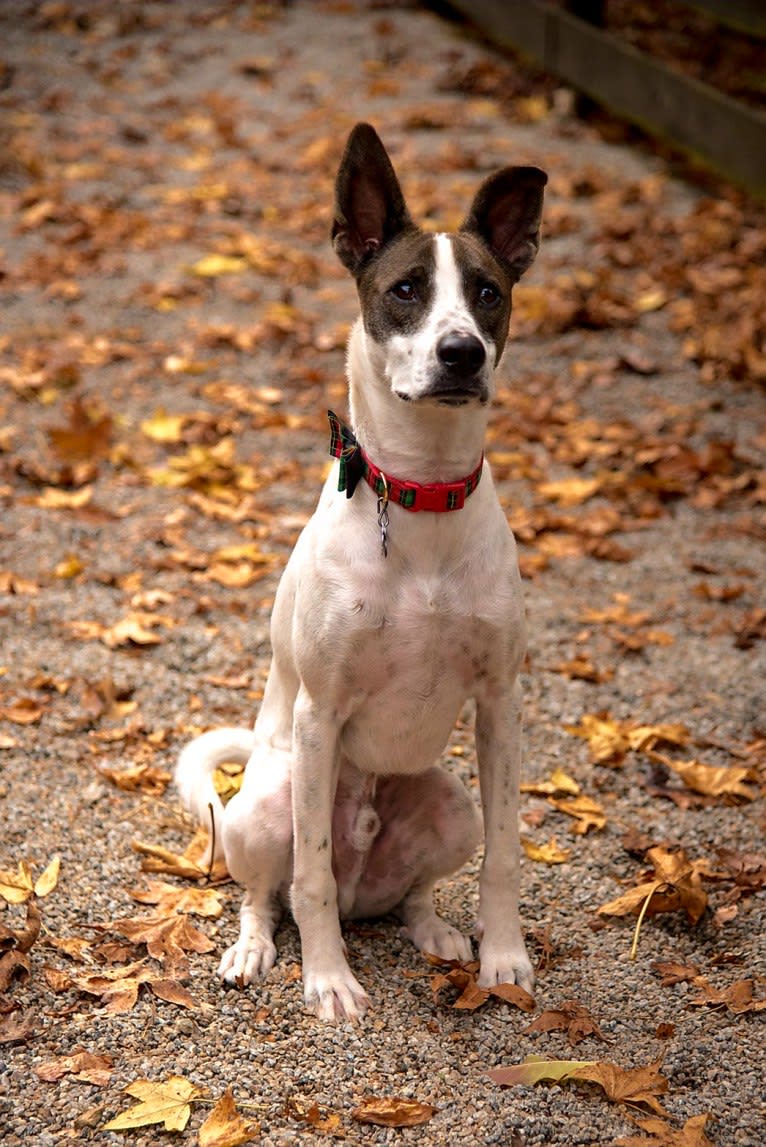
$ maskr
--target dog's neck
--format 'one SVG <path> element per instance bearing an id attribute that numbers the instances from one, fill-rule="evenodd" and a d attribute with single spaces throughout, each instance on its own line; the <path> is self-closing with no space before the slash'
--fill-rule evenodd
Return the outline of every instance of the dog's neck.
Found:
<path id="1" fill-rule="evenodd" d="M 360 318 L 353 328 L 348 349 L 349 407 L 354 432 L 366 453 L 383 472 L 403 480 L 425 483 L 458 481 L 473 471 L 481 458 L 489 414 L 488 406 L 455 407 L 441 406 L 434 403 L 405 403 L 392 393 L 388 380 L 383 376 L 381 356 L 372 340 L 367 337 Z"/>

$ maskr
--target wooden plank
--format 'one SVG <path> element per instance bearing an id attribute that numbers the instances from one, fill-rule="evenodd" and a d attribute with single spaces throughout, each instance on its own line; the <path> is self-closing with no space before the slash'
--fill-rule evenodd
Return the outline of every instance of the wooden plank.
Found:
<path id="1" fill-rule="evenodd" d="M 705 13 L 720 23 L 749 35 L 766 38 L 766 7 L 762 0 L 685 0 L 689 5 Z"/>
<path id="2" fill-rule="evenodd" d="M 689 76 L 682 75 L 625 42 L 542 0 L 452 0 L 453 6 L 502 46 L 515 48 L 534 59 L 547 70 L 609 108 L 613 112 L 670 141 L 759 196 L 766 198 L 766 115 L 740 103 Z"/>

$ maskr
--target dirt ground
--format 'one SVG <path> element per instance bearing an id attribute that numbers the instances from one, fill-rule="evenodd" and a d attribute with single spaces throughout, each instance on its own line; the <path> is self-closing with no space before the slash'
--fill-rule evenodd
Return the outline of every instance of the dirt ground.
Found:
<path id="1" fill-rule="evenodd" d="M 683 182 L 652 149 L 615 145 L 571 117 L 571 97 L 419 6 L 337 2 L 255 3 L 52 0 L 3 6 L 0 12 L 0 991 L 0 1144 L 48 1146 L 71 1140 L 154 1146 L 170 1135 L 157 1123 L 124 1132 L 103 1127 L 139 1099 L 136 1083 L 184 1079 L 192 1115 L 176 1142 L 244 1142 L 235 1129 L 199 1131 L 228 1088 L 253 1142 L 553 1145 L 629 1143 L 761 1147 L 766 1140 L 763 1091 L 766 604 L 763 600 L 766 482 L 765 214 L 732 188 Z M 409 946 L 392 918 L 346 929 L 351 961 L 374 1004 L 363 1025 L 322 1028 L 302 1007 L 296 927 L 284 921 L 278 965 L 259 988 L 225 991 L 214 976 L 219 954 L 237 934 L 238 890 L 168 873 L 173 861 L 135 851 L 136 841 L 183 854 L 193 833 L 167 781 L 180 746 L 201 729 L 253 719 L 268 666 L 268 616 L 280 570 L 313 505 L 327 462 L 326 407 L 345 411 L 343 342 L 357 308 L 353 287 L 328 245 L 333 177 L 347 131 L 359 118 L 373 121 L 390 150 L 414 215 L 432 228 L 458 225 L 483 175 L 508 162 L 534 162 L 549 171 L 542 253 L 519 287 L 487 453 L 519 543 L 528 614 L 522 912 L 539 981 L 532 1013 L 493 998 L 475 1007 Z M 487 1074 L 529 1056 L 617 1065 L 629 1075 L 502 1087 Z M 476 913 L 477 858 L 438 891 L 443 914 L 470 931 Z M 443 756 L 478 798 L 469 706 Z M 358 1106 L 369 1097 L 392 1100 L 394 1123 L 413 1111 L 426 1121 L 406 1129 L 360 1122 Z M 652 892 L 632 960 L 636 913 Z"/>

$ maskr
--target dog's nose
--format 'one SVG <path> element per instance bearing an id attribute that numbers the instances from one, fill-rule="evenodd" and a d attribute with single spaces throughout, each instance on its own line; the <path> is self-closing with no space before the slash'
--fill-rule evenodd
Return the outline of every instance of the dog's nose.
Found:
<path id="1" fill-rule="evenodd" d="M 486 359 L 486 352 L 483 343 L 474 334 L 451 332 L 442 337 L 436 348 L 438 359 L 451 375 L 462 378 L 467 378 L 476 374 L 484 364 Z"/>

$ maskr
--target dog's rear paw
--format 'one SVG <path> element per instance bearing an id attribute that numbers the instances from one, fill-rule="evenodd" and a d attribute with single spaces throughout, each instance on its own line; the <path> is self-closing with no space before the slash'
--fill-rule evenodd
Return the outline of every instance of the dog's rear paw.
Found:
<path id="1" fill-rule="evenodd" d="M 276 959 L 276 947 L 269 936 L 258 937 L 248 936 L 240 939 L 225 952 L 218 969 L 218 974 L 225 984 L 231 987 L 243 987 L 260 979 L 272 968 Z"/>
<path id="2" fill-rule="evenodd" d="M 315 974 L 304 971 L 304 992 L 306 1005 L 322 1022 L 336 1023 L 347 1021 L 356 1022 L 364 1016 L 370 1004 L 369 998 L 348 968 L 334 974 Z"/>
<path id="3" fill-rule="evenodd" d="M 464 964 L 474 958 L 470 938 L 448 924 L 434 913 L 427 918 L 405 926 L 402 930 L 412 941 L 420 951 L 447 961 L 454 960 Z"/>

